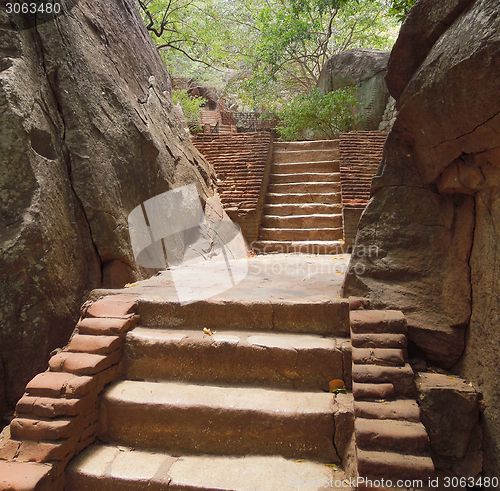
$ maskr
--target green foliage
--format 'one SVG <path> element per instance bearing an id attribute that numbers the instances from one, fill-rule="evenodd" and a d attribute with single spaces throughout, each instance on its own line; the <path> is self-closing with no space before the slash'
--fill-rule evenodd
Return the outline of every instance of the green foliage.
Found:
<path id="1" fill-rule="evenodd" d="M 354 96 L 355 88 L 342 89 L 322 95 L 315 87 L 307 94 L 302 94 L 285 104 L 282 110 L 274 112 L 281 122 L 277 129 L 280 134 L 280 140 L 291 141 L 309 137 L 309 139 L 336 139 L 340 133 L 353 129 L 358 122 L 355 110 L 356 100 Z"/>
<path id="2" fill-rule="evenodd" d="M 172 101 L 174 105 L 180 103 L 183 109 L 188 125 L 194 125 L 199 123 L 200 115 L 202 111 L 201 106 L 207 101 L 202 97 L 195 96 L 191 96 L 184 90 L 172 90 Z"/>
<path id="3" fill-rule="evenodd" d="M 395 18 L 400 22 L 403 22 L 406 18 L 411 8 L 416 2 L 416 0 L 392 0 L 392 4 L 389 10 L 389 14 Z"/>

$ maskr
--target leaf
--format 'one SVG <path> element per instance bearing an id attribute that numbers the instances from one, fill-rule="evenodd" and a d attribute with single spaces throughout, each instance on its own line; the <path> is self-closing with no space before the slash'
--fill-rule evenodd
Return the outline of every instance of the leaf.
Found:
<path id="1" fill-rule="evenodd" d="M 345 389 L 345 384 L 343 380 L 337 379 L 335 379 L 329 382 L 329 387 L 330 391 L 332 391 L 336 389 Z"/>
<path id="2" fill-rule="evenodd" d="M 340 467 L 338 465 L 334 464 L 325 464 L 325 465 L 334 469 L 335 470 L 340 470 Z"/>

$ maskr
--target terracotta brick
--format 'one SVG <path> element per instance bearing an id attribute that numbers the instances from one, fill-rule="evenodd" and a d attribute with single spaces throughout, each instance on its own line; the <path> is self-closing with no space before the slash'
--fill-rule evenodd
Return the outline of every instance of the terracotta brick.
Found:
<path id="1" fill-rule="evenodd" d="M 11 421 L 10 428 L 12 438 L 20 440 L 31 440 L 35 441 L 48 440 L 59 440 L 68 438 L 77 432 L 82 432 L 84 421 L 83 417 L 77 418 L 69 418 L 46 420 L 23 418 L 18 417 Z"/>
<path id="2" fill-rule="evenodd" d="M 92 377 L 86 376 L 77 376 L 73 374 L 61 372 L 44 372 L 36 376 L 27 384 L 26 393 L 31 396 L 46 397 L 56 398 L 61 397 L 72 398 L 81 397 L 85 395 L 95 388 L 96 382 Z"/>
<path id="3" fill-rule="evenodd" d="M 122 367 L 121 363 L 113 366 L 102 372 L 97 375 L 97 392 L 100 393 L 106 385 L 114 381 L 121 375 L 122 371 Z"/>
<path id="4" fill-rule="evenodd" d="M 18 416 L 27 416 L 31 418 L 37 417 L 44 418 L 50 418 L 70 416 L 75 416 L 88 411 L 93 411 L 97 408 L 98 397 L 97 393 L 92 392 L 81 398 L 66 399 L 62 398 L 57 399 L 53 398 L 34 397 L 25 395 L 18 401 L 16 408 Z"/>
<path id="5" fill-rule="evenodd" d="M 408 345 L 407 337 L 403 334 L 351 334 L 351 342 L 353 347 L 362 348 L 373 348 L 388 349 L 393 348 L 406 349 Z"/>
<path id="6" fill-rule="evenodd" d="M 8 462 L 0 461 L 0 490 L 25 491 L 45 491 L 45 485 L 49 485 L 52 483 L 51 478 L 52 465 L 44 465 L 32 463 Z"/>
<path id="7" fill-rule="evenodd" d="M 132 315 L 124 318 L 84 318 L 78 323 L 77 328 L 80 334 L 91 335 L 111 335 L 113 336 L 122 334 L 134 327 L 139 320 L 139 316 L 135 315 Z"/>
<path id="8" fill-rule="evenodd" d="M 352 353 L 352 361 L 356 364 L 373 364 L 383 366 L 404 366 L 406 361 L 405 355 L 405 351 L 399 349 L 357 348 L 353 348 Z"/>
<path id="9" fill-rule="evenodd" d="M 416 392 L 414 381 L 414 375 L 410 365 L 407 364 L 403 367 L 392 367 L 372 365 L 353 365 L 352 372 L 353 382 L 378 384 L 391 383 L 394 387 L 396 393 L 408 396 L 414 396 Z"/>
<path id="10" fill-rule="evenodd" d="M 111 353 L 121 346 L 122 337 L 118 336 L 102 335 L 88 335 L 78 334 L 73 336 L 69 344 L 65 349 L 65 351 L 72 352 L 85 353 L 101 355 L 106 355 Z"/>
<path id="11" fill-rule="evenodd" d="M 137 312 L 138 305 L 136 299 L 125 296 L 109 296 L 92 303 L 86 312 L 86 317 L 100 317 L 111 318 L 115 317 L 122 318 L 127 316 L 130 314 Z"/>
<path id="12" fill-rule="evenodd" d="M 75 453 L 78 454 L 93 443 L 95 442 L 97 436 L 93 435 L 84 440 L 80 441 L 77 445 L 76 448 Z"/>
<path id="13" fill-rule="evenodd" d="M 350 310 L 363 310 L 369 307 L 370 301 L 369 303 L 369 299 L 364 298 L 360 297 L 349 297 L 349 304 Z"/>
<path id="14" fill-rule="evenodd" d="M 406 324 L 406 320 L 402 312 L 385 310 L 384 311 L 372 310 L 360 310 L 356 311 L 351 311 L 350 316 L 351 329 L 354 334 L 385 334 L 389 333 L 394 334 L 406 334 L 407 330 Z"/>
<path id="15" fill-rule="evenodd" d="M 355 400 L 372 400 L 391 399 L 395 397 L 395 392 L 393 384 L 389 383 L 379 384 L 363 383 L 359 383 L 353 382 L 353 396 Z"/>
<path id="16" fill-rule="evenodd" d="M 77 441 L 73 438 L 56 442 L 38 442 L 26 440 L 21 443 L 19 453 L 15 460 L 18 462 L 28 462 L 47 463 L 64 460 L 69 456 L 74 455 Z"/>
<path id="17" fill-rule="evenodd" d="M 9 461 L 14 459 L 18 452 L 21 442 L 16 440 L 9 439 L 4 441 L 0 448 L 0 461 L 4 461 L 8 460 Z"/>
<path id="18" fill-rule="evenodd" d="M 119 361 L 121 357 L 121 350 L 117 350 L 108 355 L 97 355 L 85 353 L 81 353 L 61 352 L 52 357 L 49 361 L 49 366 L 52 371 L 57 372 L 67 372 L 79 375 L 94 375 L 108 368 Z"/>
<path id="19" fill-rule="evenodd" d="M 89 425 L 93 424 L 98 421 L 99 411 L 97 410 L 85 415 L 84 416 L 83 428 L 87 428 Z"/>
<path id="20" fill-rule="evenodd" d="M 97 437 L 98 429 L 98 423 L 94 423 L 90 425 L 85 429 L 83 431 L 80 438 L 80 441 L 84 441 L 91 437 Z"/>

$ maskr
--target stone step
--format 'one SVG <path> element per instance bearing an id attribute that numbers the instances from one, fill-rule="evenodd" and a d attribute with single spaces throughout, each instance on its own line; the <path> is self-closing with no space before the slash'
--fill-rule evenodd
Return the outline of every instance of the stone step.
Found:
<path id="1" fill-rule="evenodd" d="M 405 349 L 390 349 L 368 348 L 352 348 L 352 362 L 359 365 L 370 365 L 370 364 L 382 366 L 405 366 L 407 354 Z"/>
<path id="2" fill-rule="evenodd" d="M 312 204 L 265 204 L 263 211 L 264 215 L 282 216 L 299 215 L 333 214 L 342 214 L 342 206 L 340 203 L 334 204 L 310 203 Z"/>
<path id="3" fill-rule="evenodd" d="M 408 345 L 407 337 L 403 334 L 351 334 L 351 338 L 352 346 L 358 348 L 395 349 L 406 349 Z"/>
<path id="4" fill-rule="evenodd" d="M 276 142 L 272 145 L 274 149 L 280 151 L 292 151 L 318 149 L 326 149 L 339 150 L 339 140 L 315 140 L 313 141 L 306 141 L 284 142 Z"/>
<path id="5" fill-rule="evenodd" d="M 285 240 L 296 241 L 319 240 L 331 241 L 340 240 L 343 236 L 343 229 L 340 227 L 336 228 L 294 229 L 268 228 L 261 228 L 259 231 L 259 240 Z"/>
<path id="6" fill-rule="evenodd" d="M 347 253 L 344 242 L 340 241 L 283 241 L 259 240 L 252 243 L 252 246 L 255 251 L 262 254 L 275 253 L 298 253 L 314 255 L 315 254 L 329 254 L 333 255 Z"/>
<path id="7" fill-rule="evenodd" d="M 286 150 L 274 149 L 273 154 L 273 162 L 278 163 L 295 163 L 310 162 L 333 161 L 339 159 L 339 153 L 337 149 L 332 149 L 325 148 L 321 149 L 295 150 Z"/>
<path id="8" fill-rule="evenodd" d="M 269 193 L 293 193 L 297 194 L 306 193 L 340 193 L 340 182 L 296 182 L 294 183 L 269 184 L 267 191 Z"/>
<path id="9" fill-rule="evenodd" d="M 335 159 L 331 160 L 312 162 L 275 162 L 272 164 L 271 171 L 274 174 L 291 174 L 312 173 L 339 173 L 340 169 L 340 160 Z"/>
<path id="10" fill-rule="evenodd" d="M 338 463 L 339 459 L 333 446 L 334 432 L 335 395 L 322 392 L 301 392 L 252 388 L 224 387 L 185 384 L 173 382 L 141 382 L 125 380 L 114 384 L 102 395 L 100 410 L 100 440 L 106 442 L 111 441 L 136 448 L 154 448 L 177 454 L 253 455 L 279 455 L 289 458 Z"/>
<path id="11" fill-rule="evenodd" d="M 351 312 L 350 320 L 351 326 L 351 331 L 355 334 L 407 334 L 407 328 L 406 319 L 401 311 L 382 310 L 360 310 Z"/>
<path id="12" fill-rule="evenodd" d="M 377 384 L 373 383 L 361 383 L 353 381 L 352 383 L 353 389 L 353 396 L 355 401 L 369 401 L 390 400 L 396 397 L 393 383 L 381 383 Z"/>
<path id="13" fill-rule="evenodd" d="M 413 371 L 409 363 L 402 367 L 392 367 L 372 365 L 357 365 L 353 364 L 352 373 L 353 382 L 365 384 L 392 384 L 396 393 L 407 397 L 414 397 L 416 394 Z"/>
<path id="14" fill-rule="evenodd" d="M 266 198 L 266 204 L 296 204 L 309 203 L 332 204 L 337 204 L 341 203 L 341 194 L 332 192 L 333 193 L 267 193 Z"/>
<path id="15" fill-rule="evenodd" d="M 301 228 L 308 229 L 325 227 L 326 228 L 335 228 L 342 227 L 342 215 L 340 214 L 335 215 L 325 214 L 296 215 L 294 216 L 279 216 L 267 215 L 263 215 L 261 223 L 263 228 Z"/>
<path id="16" fill-rule="evenodd" d="M 420 421 L 420 409 L 416 401 L 407 399 L 403 399 L 394 401 L 380 402 L 356 401 L 354 403 L 354 409 L 356 418 L 361 418 L 378 420 L 381 419 L 402 420 L 410 422 L 419 423 Z"/>
<path id="17" fill-rule="evenodd" d="M 306 182 L 310 183 L 317 182 L 327 182 L 336 183 L 340 182 L 340 173 L 336 172 L 321 173 L 319 172 L 314 173 L 312 172 L 306 172 L 308 173 L 285 174 L 278 173 L 274 173 L 270 175 L 270 184 L 280 184 L 289 183 Z"/>
<path id="18" fill-rule="evenodd" d="M 430 444 L 428 436 L 424 426 L 420 423 L 392 420 L 355 418 L 355 432 L 357 447 L 362 450 L 372 450 L 377 451 L 388 449 L 402 454 L 413 455 L 426 455 L 430 448 Z"/>
<path id="19" fill-rule="evenodd" d="M 304 461 L 299 463 L 276 456 L 260 456 L 228 457 L 209 455 L 189 456 L 191 455 L 173 456 L 165 453 L 102 445 L 93 445 L 76 457 L 69 466 L 66 475 L 66 488 L 71 490 L 114 491 L 132 490 L 137 491 L 157 491 L 166 489 L 200 491 L 262 491 L 293 491 L 302 487 L 305 483 L 345 481 L 346 477 L 343 471 L 317 463 Z M 344 487 L 345 491 L 349 491 L 351 487 Z"/>
<path id="20" fill-rule="evenodd" d="M 142 298 L 138 298 L 138 311 L 141 318 L 141 327 L 172 329 L 202 330 L 206 328 L 217 331 L 222 327 L 227 330 L 249 331 L 249 330 L 315 334 L 340 337 L 347 337 L 349 332 L 349 303 L 347 299 L 335 298 L 327 301 L 287 300 L 276 302 L 250 300 L 246 302 L 238 300 L 233 301 L 209 299 L 182 305 L 176 301 Z"/>
<path id="21" fill-rule="evenodd" d="M 348 380 L 351 374 L 343 374 L 343 366 L 348 366 L 347 360 L 349 343 L 345 338 L 325 338 L 318 335 L 231 331 L 217 331 L 210 336 L 199 330 L 164 330 L 138 327 L 128 333 L 126 337 L 123 356 L 124 372 L 127 378 L 133 380 L 164 380 L 187 381 L 197 383 L 248 385 L 290 389 L 329 391 L 329 382 L 333 379 Z"/>
<path id="22" fill-rule="evenodd" d="M 359 475 L 363 477 L 368 476 L 375 478 L 380 478 L 391 479 L 394 484 L 397 479 L 408 480 L 419 479 L 423 480 L 422 486 L 415 484 L 412 486 L 416 489 L 420 489 L 426 486 L 428 479 L 433 477 L 434 473 L 434 466 L 431 458 L 423 456 L 403 455 L 398 453 L 390 452 L 364 451 L 359 449 L 357 451 L 358 469 Z"/>

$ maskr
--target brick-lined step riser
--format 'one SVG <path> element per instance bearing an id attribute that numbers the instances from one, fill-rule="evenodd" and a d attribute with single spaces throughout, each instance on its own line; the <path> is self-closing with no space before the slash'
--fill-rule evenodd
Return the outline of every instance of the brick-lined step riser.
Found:
<path id="1" fill-rule="evenodd" d="M 282 184 L 305 183 L 310 183 L 310 184 L 319 182 L 324 183 L 328 182 L 331 183 L 340 183 L 340 178 L 339 173 L 332 172 L 324 173 L 317 172 L 313 173 L 305 173 L 286 174 L 274 173 L 270 175 L 270 184 Z"/>
<path id="2" fill-rule="evenodd" d="M 293 151 L 295 150 L 285 151 L 277 150 L 275 149 L 273 153 L 273 161 L 278 164 L 283 163 L 302 163 L 307 162 L 311 163 L 318 162 L 331 162 L 339 159 L 339 152 L 335 149 L 304 150 Z"/>
<path id="3" fill-rule="evenodd" d="M 315 182 L 311 183 L 305 182 L 298 182 L 296 183 L 270 184 L 268 187 L 268 193 L 282 193 L 280 194 L 289 193 L 340 193 L 340 183 L 336 182 Z"/>
<path id="4" fill-rule="evenodd" d="M 97 436 L 97 428 L 99 396 L 106 385 L 117 379 L 121 372 L 121 357 L 124 334 L 138 322 L 139 317 L 134 314 L 138 305 L 127 298 L 114 297 L 96 302 L 84 310 L 83 315 L 69 344 L 49 360 L 49 371 L 39 374 L 27 384 L 25 393 L 16 406 L 16 415 L 10 425 L 10 437 L 0 449 L 0 463 L 2 467 L 9 465 L 16 470 L 16 479 L 22 479 L 26 488 L 51 491 L 61 489 L 64 484 L 64 469 L 70 459 L 92 443 Z"/>
<path id="5" fill-rule="evenodd" d="M 313 215 L 317 214 L 338 215 L 342 215 L 342 208 L 341 204 L 329 204 L 315 203 L 313 204 L 266 204 L 264 207 L 264 215 L 279 216 L 285 216 L 287 217 L 297 215 Z"/>
<path id="6" fill-rule="evenodd" d="M 300 229 L 268 228 L 260 228 L 259 238 L 262 240 L 291 241 L 323 240 L 324 241 L 333 241 L 342 239 L 343 234 L 343 230 L 340 226 L 339 228 Z"/>
<path id="7" fill-rule="evenodd" d="M 298 175 L 302 173 L 339 173 L 340 169 L 340 162 L 337 160 L 328 160 L 330 161 L 307 162 L 296 162 L 282 163 L 274 162 L 271 168 L 272 174 L 293 174 Z"/>
<path id="8" fill-rule="evenodd" d="M 284 194 L 272 193 L 268 193 L 266 199 L 266 204 L 312 204 L 316 203 L 323 204 L 339 204 L 341 201 L 341 197 L 340 193 L 288 193 Z"/>
<path id="9" fill-rule="evenodd" d="M 342 215 L 315 215 L 289 216 L 285 217 L 281 216 L 271 216 L 265 214 L 262 218 L 262 228 L 269 228 L 295 229 L 300 228 L 308 229 L 317 228 L 338 228 L 342 227 Z"/>
<path id="10" fill-rule="evenodd" d="M 343 242 L 336 241 L 332 242 L 325 241 L 307 242 L 277 241 L 266 241 L 260 240 L 252 243 L 252 246 L 255 251 L 263 254 L 274 253 L 287 253 L 318 254 L 344 254 L 346 251 Z"/>

